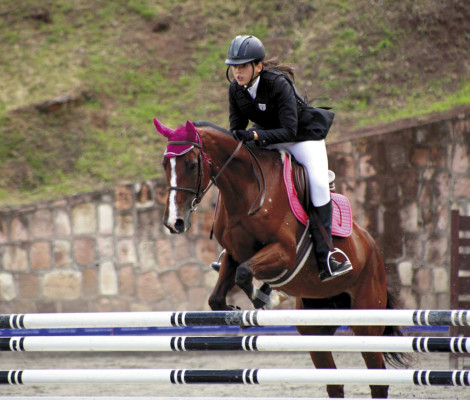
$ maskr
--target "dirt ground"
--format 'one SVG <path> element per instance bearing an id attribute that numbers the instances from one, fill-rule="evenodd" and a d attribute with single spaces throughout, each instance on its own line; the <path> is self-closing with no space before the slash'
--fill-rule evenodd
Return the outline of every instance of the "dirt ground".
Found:
<path id="1" fill-rule="evenodd" d="M 107 369 L 126 368 L 153 368 L 220 369 L 243 368 L 312 368 L 309 355 L 302 352 L 291 353 L 269 352 L 258 353 L 226 352 L 148 353 L 103 353 L 31 353 L 2 353 L 2 370 L 19 369 L 103 368 Z M 274 387 L 258 385 L 205 385 L 135 384 L 97 384 L 75 385 L 46 384 L 42 385 L 0 386 L 0 398 L 27 396 L 49 397 L 54 396 L 136 396 L 168 397 L 189 396 L 202 398 L 217 397 L 251 397 L 318 398 L 327 396 L 325 386 L 316 384 L 295 385 L 291 384 L 280 384 Z M 470 399 L 470 388 L 444 387 L 419 387 L 404 385 L 397 385 L 390 388 L 389 397 L 397 399 Z M 419 354 L 412 369 L 449 369 L 447 354 Z M 364 364 L 359 354 L 353 353 L 335 353 L 338 368 L 363 368 Z M 369 388 L 365 385 L 347 385 L 345 389 L 345 396 L 351 398 L 370 398 Z"/>

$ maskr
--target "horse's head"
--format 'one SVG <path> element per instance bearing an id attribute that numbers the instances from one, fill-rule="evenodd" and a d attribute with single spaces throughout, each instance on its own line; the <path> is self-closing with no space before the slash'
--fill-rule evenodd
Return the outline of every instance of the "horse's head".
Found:
<path id="1" fill-rule="evenodd" d="M 162 164 L 165 170 L 169 194 L 164 215 L 164 225 L 173 233 L 179 234 L 187 231 L 191 225 L 190 219 L 192 211 L 195 211 L 204 194 L 204 190 L 209 179 L 208 174 L 203 172 L 207 168 L 206 157 L 202 149 L 202 142 L 198 132 L 193 124 L 188 120 L 185 125 L 173 130 L 164 126 L 158 120 L 154 119 L 154 123 L 158 132 L 168 139 L 168 143 Z"/>

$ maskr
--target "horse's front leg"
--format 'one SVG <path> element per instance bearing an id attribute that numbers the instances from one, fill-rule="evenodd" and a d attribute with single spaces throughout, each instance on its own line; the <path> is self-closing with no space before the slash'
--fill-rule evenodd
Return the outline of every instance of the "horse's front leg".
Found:
<path id="1" fill-rule="evenodd" d="M 271 289 L 264 284 L 259 290 L 253 283 L 253 277 L 259 280 L 265 280 L 272 279 L 278 276 L 287 269 L 293 267 L 295 263 L 295 245 L 294 252 L 288 250 L 280 243 L 274 243 L 266 246 L 245 262 L 239 265 L 236 271 L 235 282 L 246 294 L 253 304 L 255 308 L 272 308 Z"/>
<path id="2" fill-rule="evenodd" d="M 228 253 L 225 253 L 221 262 L 219 272 L 218 279 L 214 288 L 209 298 L 208 302 L 210 307 L 213 311 L 220 310 L 228 310 L 233 309 L 226 304 L 226 297 L 228 292 L 234 287 L 235 283 L 235 275 L 237 264 Z"/>

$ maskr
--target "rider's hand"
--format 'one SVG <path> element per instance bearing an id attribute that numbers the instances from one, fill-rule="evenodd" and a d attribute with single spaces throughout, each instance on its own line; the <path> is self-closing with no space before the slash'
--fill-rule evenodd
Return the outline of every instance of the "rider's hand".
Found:
<path id="1" fill-rule="evenodd" d="M 239 141 L 245 142 L 249 141 L 254 140 L 254 134 L 252 131 L 242 130 L 237 130 L 234 132 L 236 137 Z"/>

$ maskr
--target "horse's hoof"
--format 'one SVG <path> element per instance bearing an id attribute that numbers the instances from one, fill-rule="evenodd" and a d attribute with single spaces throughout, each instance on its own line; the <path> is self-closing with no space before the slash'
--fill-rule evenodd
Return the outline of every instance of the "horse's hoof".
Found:
<path id="1" fill-rule="evenodd" d="M 261 299 L 257 298 L 253 300 L 252 299 L 252 303 L 255 309 L 264 309 L 268 304 L 267 302 Z"/>

